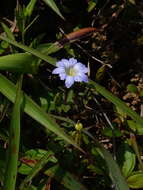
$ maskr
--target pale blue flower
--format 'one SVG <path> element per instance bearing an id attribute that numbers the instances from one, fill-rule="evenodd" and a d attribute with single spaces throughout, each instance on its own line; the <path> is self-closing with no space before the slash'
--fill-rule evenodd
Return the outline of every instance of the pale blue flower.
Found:
<path id="1" fill-rule="evenodd" d="M 74 83 L 75 82 L 88 82 L 88 78 L 86 74 L 88 72 L 88 68 L 86 66 L 79 62 L 77 62 L 77 60 L 73 58 L 68 59 L 70 60 L 66 59 L 62 59 L 62 60 L 57 62 L 56 64 L 57 68 L 54 69 L 52 73 L 53 74 L 58 74 L 61 80 L 65 80 L 65 84 L 67 88 L 70 88 Z"/>

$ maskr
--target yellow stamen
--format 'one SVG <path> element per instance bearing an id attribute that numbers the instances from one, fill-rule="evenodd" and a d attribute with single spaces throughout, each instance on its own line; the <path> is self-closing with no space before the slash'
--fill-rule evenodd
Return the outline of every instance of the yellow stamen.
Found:
<path id="1" fill-rule="evenodd" d="M 73 68 L 68 68 L 66 71 L 67 75 L 71 76 L 75 76 L 76 74 L 76 70 Z"/>

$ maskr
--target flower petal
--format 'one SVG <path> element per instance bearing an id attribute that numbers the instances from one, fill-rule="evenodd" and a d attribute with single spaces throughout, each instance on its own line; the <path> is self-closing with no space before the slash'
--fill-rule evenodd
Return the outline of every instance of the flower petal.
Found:
<path id="1" fill-rule="evenodd" d="M 66 79 L 65 84 L 67 88 L 70 88 L 74 83 L 74 77 L 70 76 L 67 76 Z"/>
<path id="2" fill-rule="evenodd" d="M 63 62 L 65 68 L 68 68 L 74 65 L 72 64 L 74 63 L 70 62 L 68 61 L 70 60 L 64 59 L 60 60 Z"/>
<path id="3" fill-rule="evenodd" d="M 66 72 L 64 71 L 66 70 L 62 67 L 59 67 L 57 68 L 52 71 L 52 74 L 58 74 Z"/>
<path id="4" fill-rule="evenodd" d="M 69 61 L 72 67 L 73 66 L 76 64 L 77 64 L 77 60 L 74 58 L 70 58 Z"/>
<path id="5" fill-rule="evenodd" d="M 60 73 L 59 75 L 61 80 L 65 80 L 67 76 L 65 73 Z"/>
<path id="6" fill-rule="evenodd" d="M 78 63 L 74 65 L 74 69 L 75 69 L 80 72 L 87 73 L 88 72 L 88 68 L 84 65 L 80 63 Z"/>
<path id="7" fill-rule="evenodd" d="M 88 82 L 88 78 L 87 75 L 83 74 L 81 75 L 82 81 L 87 83 Z"/>
<path id="8" fill-rule="evenodd" d="M 82 77 L 77 75 L 78 76 L 74 76 L 74 80 L 77 82 L 82 82 Z"/>
<path id="9" fill-rule="evenodd" d="M 61 61 L 63 60 L 56 62 L 56 66 L 59 67 L 64 67 L 64 63 Z"/>

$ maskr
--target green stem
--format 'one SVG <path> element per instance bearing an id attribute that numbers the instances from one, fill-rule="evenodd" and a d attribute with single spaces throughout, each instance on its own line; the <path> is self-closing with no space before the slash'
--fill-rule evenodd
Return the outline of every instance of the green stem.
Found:
<path id="1" fill-rule="evenodd" d="M 132 146 L 136 154 L 138 160 L 139 162 L 140 168 L 143 172 L 143 163 L 141 159 L 138 147 L 135 135 L 132 133 L 131 132 L 130 137 Z"/>
<path id="2" fill-rule="evenodd" d="M 13 109 L 10 126 L 10 130 L 9 143 L 8 153 L 7 158 L 8 158 L 7 162 L 7 166 L 5 174 L 4 185 L 4 190 L 15 190 L 16 181 L 17 173 L 18 156 L 19 152 L 20 134 L 20 116 L 21 98 L 21 89 L 23 76 L 21 74 L 19 81 L 18 79 L 17 88 L 15 103 Z"/>

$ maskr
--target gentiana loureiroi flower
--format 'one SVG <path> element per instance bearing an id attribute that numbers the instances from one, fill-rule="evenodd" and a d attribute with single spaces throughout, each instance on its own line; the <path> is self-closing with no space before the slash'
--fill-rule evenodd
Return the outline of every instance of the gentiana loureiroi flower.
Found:
<path id="1" fill-rule="evenodd" d="M 52 73 L 53 74 L 58 74 L 61 80 L 65 80 L 65 84 L 67 88 L 70 88 L 74 83 L 75 82 L 88 82 L 88 78 L 86 74 L 88 72 L 88 68 L 84 65 L 76 60 L 77 59 L 71 58 L 69 59 L 62 59 L 62 60 L 57 62 L 56 64 L 57 68 L 54 69 Z"/>

